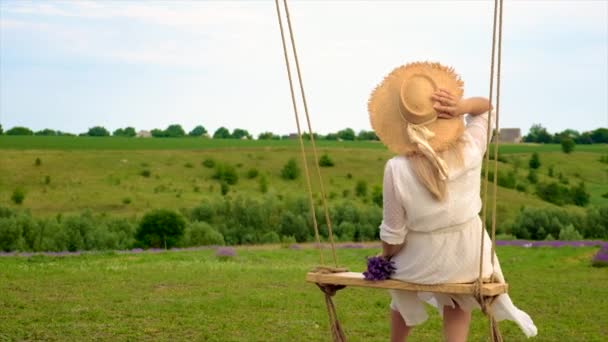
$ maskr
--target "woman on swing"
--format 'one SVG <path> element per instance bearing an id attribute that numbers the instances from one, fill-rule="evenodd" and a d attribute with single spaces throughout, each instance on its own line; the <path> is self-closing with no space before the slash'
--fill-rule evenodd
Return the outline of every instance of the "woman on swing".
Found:
<path id="1" fill-rule="evenodd" d="M 397 155 L 386 163 L 383 182 L 383 220 L 379 230 L 383 245 L 382 255 L 395 263 L 396 271 L 390 278 L 407 282 L 423 284 L 465 283 L 474 282 L 479 276 L 480 251 L 482 223 L 479 214 L 482 207 L 480 192 L 482 160 L 487 147 L 488 113 L 492 104 L 486 99 L 478 97 L 463 99 L 463 83 L 453 70 L 437 63 L 422 62 L 409 64 L 393 69 L 372 93 L 368 105 L 372 127 L 382 142 Z M 422 323 L 428 318 L 423 302 L 434 305 L 443 317 L 444 334 L 448 342 L 466 341 L 468 333 L 472 309 L 480 307 L 472 295 L 463 295 L 389 290 L 391 297 L 391 341 L 405 341 L 414 326 Z M 515 322 L 528 337 L 536 335 L 537 329 L 528 315 L 514 306 L 507 294 L 501 294 L 491 306 L 497 320 L 509 319 Z M 491 240 L 484 231 L 483 279 L 493 277 L 500 282 L 505 282 L 498 260 L 491 262 Z"/>

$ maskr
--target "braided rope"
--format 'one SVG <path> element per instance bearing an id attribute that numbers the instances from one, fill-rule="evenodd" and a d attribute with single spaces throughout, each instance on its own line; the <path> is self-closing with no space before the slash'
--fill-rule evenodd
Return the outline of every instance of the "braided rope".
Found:
<path id="1" fill-rule="evenodd" d="M 295 40 L 292 29 L 287 0 L 283 0 L 288 24 L 292 47 L 299 83 L 307 124 L 309 132 L 316 169 L 318 177 L 322 201 L 323 203 L 325 218 L 328 229 L 329 237 L 334 264 L 337 268 L 337 259 L 332 227 L 323 180 L 321 174 L 315 140 L 311 125 L 309 113 L 300 69 L 298 55 L 296 49 Z"/>
<path id="2" fill-rule="evenodd" d="M 299 142 L 305 173 L 310 207 L 316 242 L 319 247 L 320 261 L 321 265 L 324 265 L 324 259 L 319 234 L 315 211 L 310 178 L 302 136 L 301 132 L 300 121 L 296 103 L 292 77 L 288 54 L 286 44 L 283 26 L 278 0 L 275 0 L 276 9 L 278 18 L 286 67 L 288 76 L 292 103 L 297 127 Z M 334 259 L 335 257 L 335 251 L 334 253 Z"/>

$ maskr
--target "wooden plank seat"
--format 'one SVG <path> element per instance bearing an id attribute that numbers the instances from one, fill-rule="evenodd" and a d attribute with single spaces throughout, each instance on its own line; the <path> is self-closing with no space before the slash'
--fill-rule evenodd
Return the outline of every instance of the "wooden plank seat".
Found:
<path id="1" fill-rule="evenodd" d="M 419 284 L 409 283 L 393 279 L 378 281 L 365 280 L 363 273 L 351 272 L 325 273 L 309 272 L 306 276 L 306 282 L 333 285 L 337 285 L 354 286 L 371 288 L 392 289 L 414 291 L 460 294 L 473 294 L 475 289 L 475 283 L 438 284 L 432 285 Z M 485 296 L 494 296 L 508 292 L 508 284 L 502 283 L 482 283 L 481 294 Z"/>

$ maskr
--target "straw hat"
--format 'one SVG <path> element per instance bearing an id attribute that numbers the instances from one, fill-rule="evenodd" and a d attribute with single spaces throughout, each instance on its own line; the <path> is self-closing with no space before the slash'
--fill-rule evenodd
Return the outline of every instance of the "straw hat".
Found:
<path id="1" fill-rule="evenodd" d="M 433 162 L 444 176 L 447 176 L 447 168 L 435 153 L 446 150 L 461 137 L 464 130 L 464 125 L 462 117 L 458 117 L 451 119 L 442 119 L 437 117 L 437 113 L 433 107 L 435 101 L 430 98 L 440 87 L 447 90 L 457 99 L 461 99 L 463 92 L 463 83 L 453 69 L 437 63 L 425 62 L 415 62 L 398 67 L 388 74 L 384 79 L 373 91 L 369 99 L 368 108 L 372 127 L 379 138 L 391 151 L 401 155 L 423 154 Z"/>

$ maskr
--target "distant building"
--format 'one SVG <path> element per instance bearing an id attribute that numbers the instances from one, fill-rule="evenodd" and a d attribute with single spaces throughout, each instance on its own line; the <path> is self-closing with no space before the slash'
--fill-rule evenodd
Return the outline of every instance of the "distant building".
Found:
<path id="1" fill-rule="evenodd" d="M 140 138 L 148 138 L 152 137 L 150 131 L 141 130 L 137 133 L 137 137 Z"/>
<path id="2" fill-rule="evenodd" d="M 522 139 L 521 133 L 521 129 L 519 128 L 501 128 L 500 131 L 499 138 L 499 142 L 510 143 L 520 143 Z"/>

